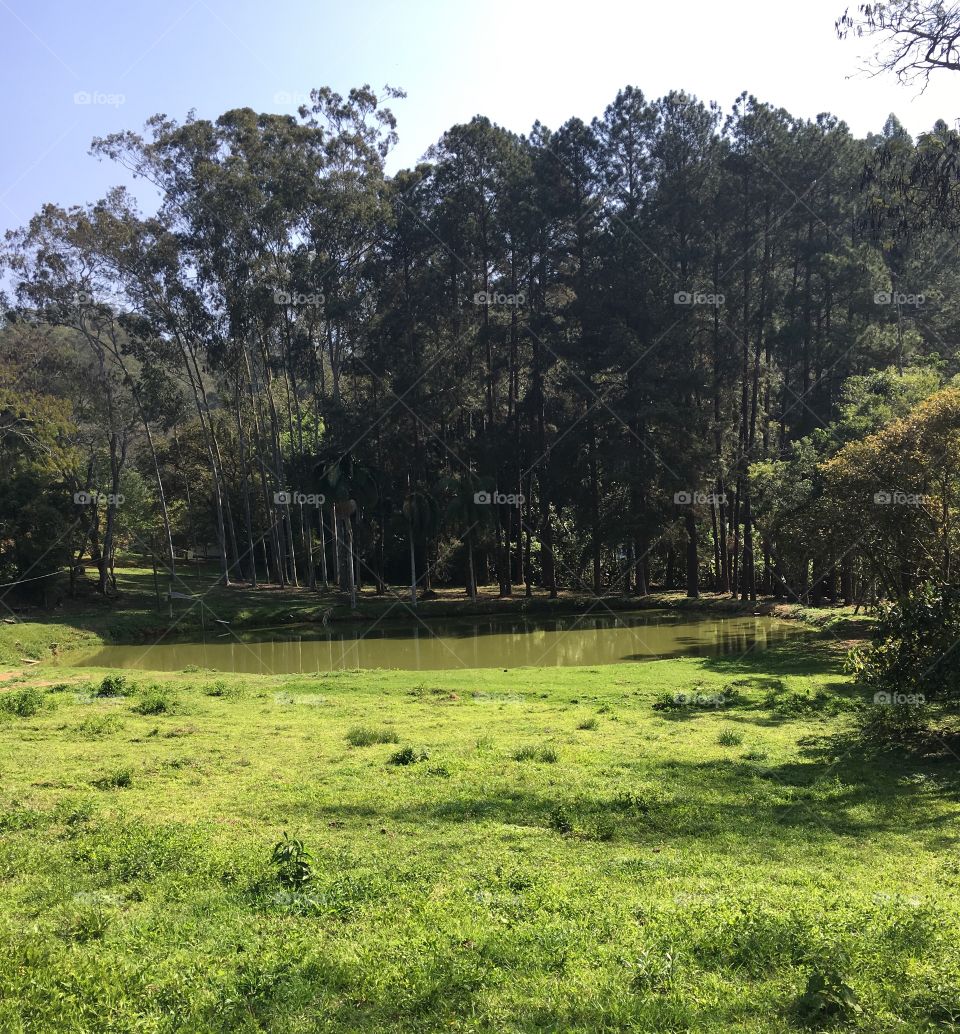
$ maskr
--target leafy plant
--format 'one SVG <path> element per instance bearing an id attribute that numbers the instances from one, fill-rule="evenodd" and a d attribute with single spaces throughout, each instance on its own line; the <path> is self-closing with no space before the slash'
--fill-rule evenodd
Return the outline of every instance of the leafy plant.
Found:
<path id="1" fill-rule="evenodd" d="M 860 737 L 868 744 L 880 748 L 906 746 L 922 739 L 929 723 L 929 708 L 923 703 L 909 703 L 897 704 L 875 703 L 865 707 L 856 720 Z"/>
<path id="2" fill-rule="evenodd" d="M 276 879 L 281 885 L 298 891 L 314 879 L 312 864 L 313 860 L 302 840 L 290 837 L 285 830 L 282 840 L 274 846 L 270 862 L 276 868 Z"/>
<path id="3" fill-rule="evenodd" d="M 862 1012 L 862 1008 L 854 991 L 845 978 L 835 970 L 814 970 L 810 975 L 804 992 L 796 1001 L 794 1007 L 798 1020 L 810 1026 L 816 1026 L 826 1023 L 847 1020 Z"/>
<path id="4" fill-rule="evenodd" d="M 120 730 L 124 726 L 118 715 L 111 714 L 90 714 L 76 728 L 81 735 L 92 738 L 107 735 Z"/>
<path id="5" fill-rule="evenodd" d="M 62 915 L 58 928 L 59 935 L 63 938 L 81 943 L 102 939 L 109 926 L 109 916 L 99 904 L 84 904 L 74 908 Z"/>
<path id="6" fill-rule="evenodd" d="M 242 691 L 240 687 L 231 685 L 222 679 L 218 679 L 208 685 L 204 691 L 207 696 L 229 699 L 237 699 L 242 695 Z"/>
<path id="7" fill-rule="evenodd" d="M 405 746 L 391 755 L 388 763 L 397 766 L 404 766 L 414 764 L 428 759 L 429 755 L 426 750 L 417 751 L 412 746 Z"/>
<path id="8" fill-rule="evenodd" d="M 636 959 L 627 964 L 631 975 L 630 983 L 632 990 L 640 992 L 664 992 L 669 990 L 674 982 L 676 967 L 676 958 L 672 949 L 658 951 L 652 948 L 641 950 Z"/>
<path id="9" fill-rule="evenodd" d="M 551 828 L 565 835 L 572 833 L 574 828 L 572 818 L 567 810 L 561 805 L 556 805 L 551 810 L 549 818 L 549 824 Z"/>

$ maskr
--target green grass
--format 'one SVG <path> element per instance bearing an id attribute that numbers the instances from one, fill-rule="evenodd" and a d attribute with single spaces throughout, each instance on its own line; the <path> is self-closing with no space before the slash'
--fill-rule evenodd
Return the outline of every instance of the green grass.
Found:
<path id="1" fill-rule="evenodd" d="M 740 658 L 688 659 L 602 667 L 432 672 L 424 694 L 422 673 L 376 672 L 278 677 L 137 673 L 126 695 L 96 696 L 103 671 L 58 669 L 54 688 L 48 668 L 0 694 L 27 693 L 25 705 L 0 708 L 0 1031 L 20 1032 L 457 1031 L 793 1031 L 827 992 L 856 997 L 844 1030 L 944 1031 L 960 1012 L 960 775 L 954 758 L 868 757 L 849 733 L 856 703 L 827 645 L 807 643 Z M 658 699 L 720 700 L 655 710 Z"/>

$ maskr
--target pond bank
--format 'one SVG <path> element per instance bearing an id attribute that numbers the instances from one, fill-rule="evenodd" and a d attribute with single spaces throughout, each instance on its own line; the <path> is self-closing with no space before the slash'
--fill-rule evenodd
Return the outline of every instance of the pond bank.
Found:
<path id="1" fill-rule="evenodd" d="M 441 590 L 434 599 L 419 600 L 415 613 L 406 596 L 362 594 L 354 611 L 339 593 L 266 587 L 199 585 L 195 600 L 177 601 L 172 621 L 167 610 L 158 610 L 155 599 L 137 584 L 137 572 L 127 572 L 125 590 L 116 602 L 88 598 L 55 615 L 39 612 L 15 623 L 0 624 L 0 667 L 10 670 L 22 670 L 35 661 L 54 660 L 65 654 L 106 645 L 134 645 L 171 638 L 180 639 L 208 633 L 219 626 L 224 631 L 277 630 L 405 619 L 420 621 L 501 616 L 536 617 L 596 615 L 652 609 L 680 610 L 692 613 L 768 616 L 799 622 L 844 639 L 865 638 L 874 620 L 849 608 L 811 608 L 767 598 L 751 604 L 710 592 L 692 600 L 679 592 L 655 592 L 641 598 L 629 596 L 595 597 L 566 591 L 553 600 L 545 594 L 500 598 L 491 594 L 470 601 L 457 590 Z"/>

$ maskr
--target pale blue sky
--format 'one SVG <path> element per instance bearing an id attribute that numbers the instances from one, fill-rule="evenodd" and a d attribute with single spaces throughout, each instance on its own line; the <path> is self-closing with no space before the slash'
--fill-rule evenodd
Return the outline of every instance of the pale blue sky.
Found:
<path id="1" fill-rule="evenodd" d="M 410 96 L 395 103 L 401 142 L 390 165 L 395 168 L 415 162 L 444 129 L 479 112 L 516 131 L 526 131 L 536 118 L 553 127 L 575 114 L 587 120 L 600 113 L 619 88 L 631 82 L 651 97 L 679 87 L 727 106 L 742 89 L 806 117 L 827 109 L 846 120 L 857 133 L 878 130 L 892 109 L 914 134 L 941 117 L 951 121 L 960 114 L 960 74 L 940 73 L 923 96 L 887 77 L 850 79 L 864 44 L 837 42 L 832 25 L 845 0 L 810 0 L 801 6 L 774 0 L 696 0 L 672 3 L 622 0 L 592 0 L 588 3 L 492 0 L 472 6 L 453 0 L 349 0 L 260 0 L 0 0 L 0 93 L 3 109 L 3 148 L 0 154 L 0 228 L 20 225 L 46 200 L 67 204 L 93 200 L 121 178 L 120 171 L 86 155 L 91 137 L 124 128 L 140 129 L 145 118 L 158 110 L 180 120 L 191 107 L 206 118 L 236 106 L 293 111 L 312 86 L 327 84 L 342 92 L 359 83 L 402 86 Z M 75 94 L 86 92 L 91 103 L 75 103 Z"/>

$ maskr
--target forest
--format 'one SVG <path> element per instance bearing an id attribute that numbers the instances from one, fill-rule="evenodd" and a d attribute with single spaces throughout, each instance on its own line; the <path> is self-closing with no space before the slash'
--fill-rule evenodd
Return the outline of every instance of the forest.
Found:
<path id="1" fill-rule="evenodd" d="M 414 604 L 441 586 L 495 585 L 499 596 L 572 588 L 594 594 L 645 595 L 651 587 L 857 604 L 901 596 L 930 576 L 949 572 L 956 544 L 957 448 L 951 421 L 960 406 L 954 180 L 958 134 L 941 121 L 915 141 L 894 116 L 862 140 L 833 114 L 805 120 L 744 93 L 726 110 L 679 91 L 655 100 L 625 86 L 598 117 L 515 135 L 480 115 L 446 131 L 415 168 L 386 172 L 398 125 L 389 105 L 402 91 L 361 86 L 344 95 L 318 88 L 297 117 L 234 109 L 216 119 L 153 117 L 144 128 L 93 140 L 92 153 L 155 191 L 156 210 L 145 214 L 122 186 L 84 207 L 46 206 L 3 244 L 7 294 L 0 337 L 4 477 L 0 486 L 0 520 L 6 528 L 0 575 L 27 599 L 48 599 L 54 573 L 95 569 L 98 592 L 115 595 L 117 554 L 155 563 L 170 587 L 185 557 L 217 557 L 223 582 L 386 591 L 406 585 Z"/>
<path id="2" fill-rule="evenodd" d="M 580 7 L 486 4 L 483 13 L 444 4 L 238 4 L 49 6 L 6 0 L 0 22 L 10 33 L 9 139 L 20 179 L 0 186 L 10 228 L 0 243 L 0 1033 L 5 1034 L 631 1034 L 946 1033 L 960 1029 L 960 128 L 929 84 L 960 73 L 960 4 L 915 0 L 859 4 L 836 17 L 748 0 L 650 10 L 616 0 Z M 876 79 L 853 82 L 857 40 Z M 741 90 L 738 76 L 796 110 Z M 369 86 L 376 67 L 396 85 Z"/>

